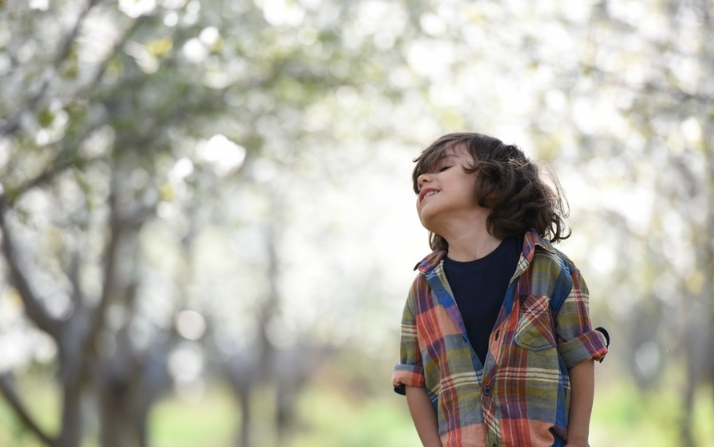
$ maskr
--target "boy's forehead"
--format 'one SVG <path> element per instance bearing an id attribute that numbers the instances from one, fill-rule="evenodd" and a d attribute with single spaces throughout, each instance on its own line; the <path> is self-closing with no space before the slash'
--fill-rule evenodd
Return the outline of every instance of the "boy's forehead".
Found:
<path id="1" fill-rule="evenodd" d="M 461 143 L 462 144 L 457 144 L 451 145 L 445 148 L 442 153 L 443 158 L 447 157 L 451 157 L 470 156 L 471 155 L 467 148 L 465 144 Z"/>
<path id="2" fill-rule="evenodd" d="M 456 159 L 471 158 L 471 155 L 465 145 L 461 144 L 457 144 L 455 145 L 451 145 L 442 149 L 438 154 L 434 154 L 433 163 L 437 163 L 443 160 L 450 159 Z"/>

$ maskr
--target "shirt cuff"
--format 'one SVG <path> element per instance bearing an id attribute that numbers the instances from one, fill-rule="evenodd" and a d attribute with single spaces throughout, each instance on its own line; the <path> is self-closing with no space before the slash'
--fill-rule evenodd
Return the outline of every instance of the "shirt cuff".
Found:
<path id="1" fill-rule="evenodd" d="M 397 364 L 394 368 L 392 379 L 392 383 L 394 387 L 394 391 L 399 394 L 406 395 L 405 386 L 410 386 L 421 387 L 425 385 L 425 379 L 423 373 L 423 369 L 422 365 Z"/>
<path id="2" fill-rule="evenodd" d="M 590 359 L 601 361 L 603 360 L 608 351 L 607 344 L 608 344 L 604 334 L 600 331 L 596 330 L 591 330 L 582 334 L 577 337 L 562 343 L 558 345 L 558 350 L 568 369 L 583 361 Z"/>

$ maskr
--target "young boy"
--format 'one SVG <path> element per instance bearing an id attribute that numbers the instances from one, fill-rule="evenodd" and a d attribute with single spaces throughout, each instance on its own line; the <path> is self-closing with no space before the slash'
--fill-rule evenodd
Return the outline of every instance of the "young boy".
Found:
<path id="1" fill-rule="evenodd" d="M 405 395 L 418 434 L 425 447 L 552 447 L 586 447 L 594 390 L 594 360 L 602 360 L 607 352 L 606 330 L 592 330 L 588 314 L 588 290 L 574 263 L 550 244 L 569 237 L 565 232 L 563 204 L 558 186 L 550 188 L 539 176 L 537 167 L 516 147 L 484 135 L 463 133 L 446 135 L 434 142 L 417 158 L 413 176 L 419 218 L 430 233 L 431 254 L 417 265 L 418 273 L 409 294 L 403 314 L 400 357 L 392 378 L 395 391 Z"/>

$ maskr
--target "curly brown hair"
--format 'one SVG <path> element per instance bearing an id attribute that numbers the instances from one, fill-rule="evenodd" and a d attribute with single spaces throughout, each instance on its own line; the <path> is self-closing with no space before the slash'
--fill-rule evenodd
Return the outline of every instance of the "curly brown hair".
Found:
<path id="1" fill-rule="evenodd" d="M 475 198 L 479 206 L 490 209 L 487 224 L 490 233 L 500 239 L 521 235 L 531 228 L 535 229 L 541 237 L 548 238 L 552 243 L 566 239 L 572 234 L 565 224 L 565 219 L 568 215 L 568 205 L 556 176 L 549 172 L 547 176 L 540 175 L 538 166 L 527 158 L 517 146 L 504 144 L 501 140 L 478 133 L 451 133 L 443 136 L 430 145 L 414 161 L 416 165 L 412 174 L 414 192 L 419 193 L 418 177 L 422 174 L 432 172 L 439 161 L 444 156 L 447 149 L 462 145 L 467 148 L 474 160 L 474 165 L 464 168 L 464 172 L 476 174 Z M 448 250 L 448 244 L 444 238 L 437 234 L 429 232 L 430 247 L 434 250 Z"/>

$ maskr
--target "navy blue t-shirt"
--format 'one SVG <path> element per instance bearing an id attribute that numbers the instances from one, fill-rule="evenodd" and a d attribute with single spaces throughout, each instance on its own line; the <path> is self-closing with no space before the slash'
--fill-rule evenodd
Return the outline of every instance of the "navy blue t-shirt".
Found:
<path id="1" fill-rule="evenodd" d="M 473 261 L 463 262 L 454 261 L 447 256 L 444 260 L 444 270 L 466 328 L 467 334 L 473 348 L 483 364 L 485 361 L 488 349 L 488 341 L 501 308 L 511 278 L 515 272 L 522 249 L 523 243 L 523 237 L 514 237 L 502 241 L 500 245 L 492 252 L 484 257 Z"/>

